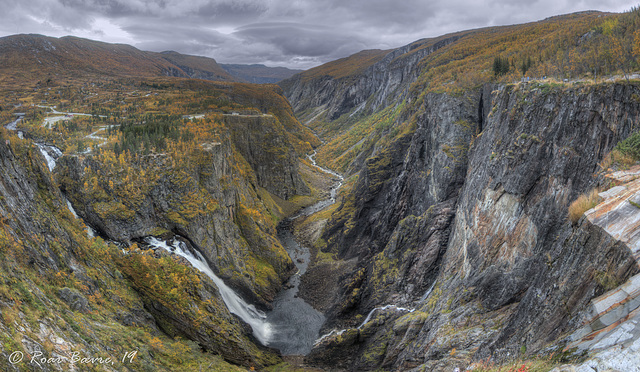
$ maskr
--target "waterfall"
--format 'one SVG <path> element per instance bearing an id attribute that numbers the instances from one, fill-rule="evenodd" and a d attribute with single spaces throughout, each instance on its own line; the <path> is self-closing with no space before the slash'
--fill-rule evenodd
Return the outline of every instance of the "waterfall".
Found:
<path id="1" fill-rule="evenodd" d="M 363 322 L 356 328 L 360 329 L 367 323 L 369 322 L 372 316 L 376 311 L 381 310 L 385 310 L 390 308 L 394 308 L 397 312 L 404 311 L 410 313 L 416 310 L 414 309 L 410 309 L 394 306 L 396 305 L 386 305 L 384 306 L 375 308 L 369 312 L 369 313 Z"/>
<path id="2" fill-rule="evenodd" d="M 334 335 L 337 336 L 339 336 L 343 334 L 348 329 L 343 329 L 339 331 L 335 329 L 333 330 L 327 334 L 324 335 L 319 338 L 314 342 L 314 346 L 315 346 L 321 343 L 324 339 Z"/>
<path id="3" fill-rule="evenodd" d="M 67 199 L 66 201 L 68 208 L 72 214 L 76 219 L 79 218 L 79 217 L 76 212 L 69 200 Z"/>
<path id="4" fill-rule="evenodd" d="M 51 172 L 55 168 L 56 162 L 56 158 L 62 156 L 63 154 L 61 150 L 54 146 L 47 145 L 38 143 L 36 143 L 40 151 L 45 158 L 49 169 Z M 52 152 L 56 157 L 55 159 L 51 154 Z"/>
<path id="5" fill-rule="evenodd" d="M 433 283 L 431 286 L 420 299 L 419 302 L 420 303 L 421 303 L 426 300 L 426 298 L 430 295 L 434 288 L 436 283 L 435 279 Z"/>
<path id="6" fill-rule="evenodd" d="M 376 311 L 390 309 L 394 309 L 398 312 L 404 312 L 411 313 L 415 311 L 415 308 L 411 309 L 395 306 L 397 305 L 384 305 L 386 306 L 376 307 L 370 311 L 365 319 L 356 329 L 361 329 L 364 325 L 370 321 L 373 315 Z M 330 332 L 322 336 L 315 340 L 314 345 L 318 345 L 325 339 L 333 335 L 338 336 L 344 333 L 347 329 L 337 330 L 335 329 Z"/>
<path id="7" fill-rule="evenodd" d="M 20 120 L 21 122 L 21 118 L 17 118 L 16 120 L 6 125 L 5 124 L 5 128 L 9 129 L 10 130 L 15 130 L 17 129 L 17 125 Z"/>
<path id="8" fill-rule="evenodd" d="M 202 272 L 214 281 L 219 291 L 225 304 L 231 313 L 235 314 L 251 326 L 254 336 L 264 345 L 268 345 L 273 332 L 271 324 L 266 321 L 266 314 L 255 308 L 255 306 L 246 302 L 240 297 L 217 276 L 213 272 L 202 255 L 196 251 L 197 257 L 187 249 L 184 243 L 174 238 L 170 245 L 154 237 L 148 237 L 144 240 L 150 245 L 157 248 L 161 248 L 184 258 L 195 268 Z"/>
<path id="9" fill-rule="evenodd" d="M 41 153 L 45 158 L 48 167 L 51 173 L 56 165 L 56 159 L 62 156 L 63 152 L 58 148 L 54 146 L 36 143 Z M 65 195 L 65 200 L 67 204 L 69 210 L 75 218 L 80 218 L 70 202 Z M 91 238 L 95 237 L 96 233 L 94 229 L 85 223 L 87 230 L 87 236 Z M 54 154 L 55 158 L 50 154 L 52 153 Z"/>

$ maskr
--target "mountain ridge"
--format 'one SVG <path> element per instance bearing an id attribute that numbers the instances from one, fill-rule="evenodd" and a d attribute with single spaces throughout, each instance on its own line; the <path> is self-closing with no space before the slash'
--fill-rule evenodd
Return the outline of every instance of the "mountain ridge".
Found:
<path id="1" fill-rule="evenodd" d="M 268 67 L 262 64 L 219 64 L 223 69 L 236 78 L 248 83 L 263 84 L 275 84 L 296 74 L 304 71 L 305 70 L 291 69 L 284 67 Z"/>
<path id="2" fill-rule="evenodd" d="M 35 34 L 17 34 L 0 38 L 0 64 L 6 75 L 20 75 L 26 78 L 25 72 L 29 70 L 32 79 L 61 78 L 79 78 L 78 73 L 85 76 L 144 77 L 167 76 L 218 81 L 256 83 L 274 83 L 303 70 L 292 70 L 281 67 L 273 68 L 262 65 L 224 65 L 219 65 L 214 58 L 184 54 L 173 51 L 153 52 L 140 50 L 131 45 L 120 43 L 109 43 L 73 36 L 66 36 L 58 38 Z M 234 73 L 229 73 L 226 69 Z"/>

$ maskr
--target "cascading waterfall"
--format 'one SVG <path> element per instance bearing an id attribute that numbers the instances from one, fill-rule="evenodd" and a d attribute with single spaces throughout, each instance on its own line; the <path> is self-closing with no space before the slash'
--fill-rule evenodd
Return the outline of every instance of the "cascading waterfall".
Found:
<path id="1" fill-rule="evenodd" d="M 411 309 L 407 308 L 399 307 L 395 305 L 384 305 L 386 306 L 377 307 L 371 310 L 368 314 L 364 321 L 356 329 L 361 329 L 364 325 L 370 321 L 373 315 L 376 311 L 389 309 L 392 308 L 399 312 L 405 312 L 410 313 L 415 312 L 416 308 Z M 338 336 L 345 332 L 348 329 L 337 330 L 335 329 L 330 332 L 322 336 L 315 341 L 314 345 L 321 343 L 325 339 L 334 335 Z M 418 305 L 425 301 L 427 297 L 431 294 L 436 284 L 435 280 L 431 286 L 419 300 Z"/>
<path id="2" fill-rule="evenodd" d="M 251 326 L 254 335 L 263 345 L 268 345 L 273 333 L 272 325 L 266 319 L 267 317 L 265 313 L 255 308 L 255 306 L 246 302 L 224 283 L 224 281 L 215 275 L 202 255 L 196 251 L 195 255 L 187 249 L 185 243 L 174 238 L 169 244 L 154 237 L 148 237 L 144 240 L 151 246 L 163 249 L 184 258 L 195 268 L 202 272 L 210 278 L 218 288 L 224 302 L 231 313 L 235 314 Z"/>
<path id="3" fill-rule="evenodd" d="M 387 305 L 379 307 L 378 307 L 371 310 L 365 319 L 357 328 L 360 329 L 367 323 L 371 320 L 371 318 L 376 311 L 389 309 L 392 308 L 396 310 L 398 312 L 406 312 L 411 313 L 415 311 L 415 309 L 411 309 L 400 307 L 395 306 L 397 305 Z"/>
<path id="4" fill-rule="evenodd" d="M 56 159 L 63 155 L 63 152 L 58 148 L 54 146 L 36 143 L 41 153 L 45 158 L 48 167 L 51 173 L 56 165 Z M 64 198 L 66 202 L 69 210 L 75 218 L 79 218 L 77 213 L 68 199 Z M 87 229 L 87 233 L 88 237 L 92 238 L 96 236 L 95 230 L 85 223 Z M 55 158 L 50 154 L 52 153 L 56 156 Z"/>
<path id="5" fill-rule="evenodd" d="M 265 345 L 279 349 L 283 355 L 303 355 L 309 353 L 318 337 L 319 331 L 325 320 L 323 314 L 319 312 L 297 295 L 301 276 L 307 271 L 310 255 L 309 249 L 298 244 L 291 231 L 291 221 L 301 216 L 312 214 L 327 207 L 335 202 L 338 189 L 342 184 L 342 177 L 333 171 L 317 166 L 315 162 L 314 154 L 308 157 L 314 166 L 320 170 L 340 180 L 331 188 L 330 197 L 302 210 L 294 216 L 283 221 L 278 227 L 278 238 L 299 271 L 289 279 L 288 287 L 280 292 L 273 301 L 273 310 L 265 314 L 243 300 L 220 279 L 213 272 L 199 252 L 191 253 L 186 247 L 184 243 L 176 239 L 168 243 L 153 237 L 147 237 L 146 242 L 151 245 L 179 255 L 186 259 L 195 267 L 210 277 L 219 288 L 224 301 L 231 312 L 237 315 L 252 327 L 254 334 L 259 341 Z"/>
<path id="6" fill-rule="evenodd" d="M 424 302 L 426 299 L 432 292 L 436 284 L 436 283 L 435 279 L 433 283 L 430 287 L 420 299 L 419 302 L 420 303 Z"/>
<path id="7" fill-rule="evenodd" d="M 21 118 L 17 118 L 16 120 L 6 125 L 5 126 L 6 129 L 13 130 L 17 130 L 17 125 L 21 120 Z"/>
<path id="8" fill-rule="evenodd" d="M 50 154 L 53 153 L 57 158 L 63 155 L 62 151 L 56 147 L 39 143 L 36 143 L 40 151 L 45 158 L 49 169 L 52 172 L 55 167 L 56 163 L 56 159 Z"/>

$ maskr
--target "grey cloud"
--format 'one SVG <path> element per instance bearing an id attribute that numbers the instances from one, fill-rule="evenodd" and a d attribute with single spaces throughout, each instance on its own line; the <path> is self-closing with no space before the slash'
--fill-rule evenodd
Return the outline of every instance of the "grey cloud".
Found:
<path id="1" fill-rule="evenodd" d="M 628 0 L 532 0 L 522 1 L 490 0 L 482 2 L 470 0 L 347 0 L 189 0 L 1 0 L 4 9 L 0 17 L 0 36 L 16 33 L 41 33 L 57 36 L 68 34 L 108 41 L 120 41 L 125 38 L 140 49 L 159 51 L 171 49 L 179 52 L 209 56 L 226 63 L 263 63 L 305 68 L 348 55 L 363 49 L 386 49 L 407 44 L 421 38 L 438 36 L 445 33 L 481 27 L 534 21 L 554 15 L 589 9 L 608 11 L 623 11 L 636 4 Z"/>
<path id="2" fill-rule="evenodd" d="M 284 53 L 291 56 L 296 55 L 315 57 L 331 53 L 336 49 L 346 44 L 353 43 L 353 36 L 331 30 L 326 27 L 302 25 L 298 24 L 262 24 L 246 26 L 233 34 L 248 42 L 254 43 L 258 42 L 270 44 Z"/>
<path id="3" fill-rule="evenodd" d="M 63 6 L 70 9 L 80 9 L 85 12 L 99 14 L 109 17 L 121 17 L 138 16 L 159 17 L 167 19 L 200 18 L 213 18 L 224 20 L 234 21 L 253 19 L 268 10 L 262 1 L 256 0 L 192 0 L 188 1 L 178 0 L 59 0 Z"/>
<path id="4" fill-rule="evenodd" d="M 162 22 L 150 24 L 146 24 L 133 21 L 122 27 L 122 29 L 136 36 L 142 42 L 151 40 L 168 41 L 179 41 L 198 40 L 212 44 L 220 44 L 229 40 L 229 36 L 221 33 L 215 30 L 202 27 L 197 28 L 189 27 L 189 25 L 168 25 Z"/>
<path id="5" fill-rule="evenodd" d="M 115 0 L 60 0 L 60 4 L 67 9 L 76 9 L 81 11 L 86 14 L 98 14 L 110 17 L 119 17 L 137 13 L 136 9 L 132 6 L 136 1 L 128 2 L 123 2 Z"/>
<path id="6" fill-rule="evenodd" d="M 250 20 L 255 19 L 265 13 L 269 9 L 263 4 L 265 3 L 248 1 L 242 2 L 235 1 L 219 2 L 212 2 L 214 1 L 203 4 L 194 11 L 189 14 L 200 17 L 213 17 L 213 18 L 231 23 L 234 21 L 243 20 Z"/>

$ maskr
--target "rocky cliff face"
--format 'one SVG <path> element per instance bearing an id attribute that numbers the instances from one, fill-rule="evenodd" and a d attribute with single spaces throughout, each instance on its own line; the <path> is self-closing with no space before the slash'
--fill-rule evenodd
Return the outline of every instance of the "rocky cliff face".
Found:
<path id="1" fill-rule="evenodd" d="M 311 79 L 306 76 L 310 72 L 303 72 L 279 83 L 297 113 L 302 114 L 302 119 L 316 119 L 320 116 L 333 120 L 357 108 L 369 112 L 373 112 L 397 100 L 404 95 L 409 84 L 415 81 L 420 72 L 418 62 L 426 56 L 443 47 L 459 39 L 460 35 L 432 39 L 425 39 L 391 51 L 378 61 L 366 68 L 363 73 L 349 74 L 336 78 L 328 74 L 317 78 Z"/>
<path id="2" fill-rule="evenodd" d="M 604 182 L 596 174 L 599 160 L 618 142 L 637 129 L 640 107 L 636 99 L 640 88 L 632 84 L 609 84 L 581 87 L 554 87 L 538 83 L 527 85 L 489 86 L 456 98 L 445 94 L 427 94 L 423 99 L 408 97 L 414 106 L 404 118 L 416 113 L 415 130 L 396 137 L 389 146 L 376 149 L 360 172 L 357 184 L 330 220 L 324 234 L 325 250 L 347 258 L 358 257 L 358 275 L 343 278 L 341 294 L 331 311 L 334 326 L 355 325 L 375 307 L 392 304 L 414 311 L 409 312 L 391 308 L 376 311 L 368 323 L 338 336 L 328 337 L 312 353 L 309 360 L 320 365 L 345 353 L 350 354 L 341 367 L 352 370 L 383 368 L 409 369 L 418 366 L 431 370 L 467 366 L 474 358 L 504 360 L 541 351 L 578 327 L 591 299 L 639 271 L 629 247 L 584 219 L 573 225 L 567 218 L 567 206 L 581 194 Z"/>
<path id="3" fill-rule="evenodd" d="M 224 120 L 231 131 L 231 138 L 236 148 L 251 166 L 255 173 L 258 185 L 283 199 L 287 199 L 295 195 L 307 195 L 310 191 L 299 175 L 297 157 L 283 127 L 273 115 L 265 115 L 261 114 L 251 115 L 224 115 Z"/>
<path id="4" fill-rule="evenodd" d="M 260 217 L 269 214 L 255 191 L 260 185 L 249 164 L 242 157 L 228 136 L 220 142 L 205 144 L 185 163 L 178 165 L 166 154 L 151 155 L 141 158 L 139 170 L 151 175 L 144 180 L 145 185 L 136 199 L 123 200 L 116 194 L 95 193 L 87 183 L 98 182 L 97 189 L 108 190 L 111 184 L 127 184 L 124 175 L 111 172 L 103 159 L 92 157 L 62 157 L 56 170 L 57 178 L 81 217 L 102 235 L 116 241 L 125 242 L 139 241 L 146 236 L 176 234 L 186 239 L 205 256 L 216 273 L 254 302 L 268 306 L 294 265 L 276 238 L 274 222 Z M 292 166 L 283 162 L 280 167 Z"/>
<path id="5" fill-rule="evenodd" d="M 30 357 L 54 358 L 54 362 L 40 363 L 39 371 L 68 370 L 81 367 L 71 362 L 71 353 L 76 352 L 82 358 L 111 358 L 113 368 L 120 370 L 171 370 L 176 364 L 211 363 L 221 368 L 235 368 L 215 357 L 202 357 L 201 348 L 214 352 L 232 362 L 249 366 L 258 366 L 275 363 L 279 359 L 275 352 L 255 346 L 249 329 L 229 313 L 218 292 L 208 278 L 198 275 L 195 270 L 165 255 L 157 260 L 152 253 L 135 250 L 123 255 L 121 248 L 97 238 L 89 237 L 81 220 L 74 216 L 47 166 L 47 162 L 37 147 L 32 143 L 0 128 L 0 254 L 3 258 L 0 273 L 3 284 L 0 302 L 3 318 L 0 322 L 0 333 L 4 339 L 0 364 L 3 370 L 12 371 L 36 368 Z M 14 352 L 21 353 L 26 358 L 16 363 L 9 363 L 9 355 Z M 187 337 L 201 345 L 169 338 L 165 335 Z M 174 279 L 167 290 L 158 275 Z M 125 362 L 123 355 L 137 349 L 137 354 Z M 178 300 L 170 294 L 170 289 L 181 290 Z M 182 356 L 176 360 L 171 349 L 178 349 Z M 220 337 L 221 333 L 231 337 Z"/>

